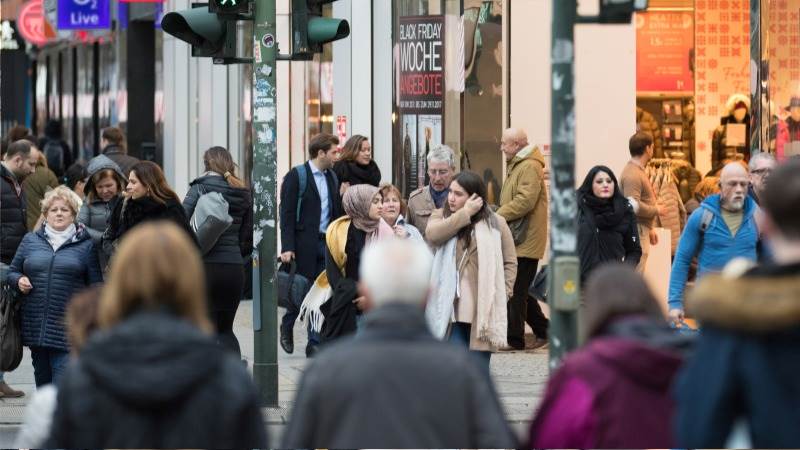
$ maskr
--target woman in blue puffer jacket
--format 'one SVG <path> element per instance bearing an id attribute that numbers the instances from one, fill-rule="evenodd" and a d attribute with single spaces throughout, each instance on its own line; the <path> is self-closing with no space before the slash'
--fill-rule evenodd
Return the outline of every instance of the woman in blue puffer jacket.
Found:
<path id="1" fill-rule="evenodd" d="M 22 334 L 23 344 L 30 347 L 34 369 L 35 382 L 38 387 L 57 381 L 65 369 L 68 358 L 68 348 L 64 323 L 64 314 L 68 303 L 73 294 L 85 287 L 102 281 L 97 255 L 90 236 L 83 225 L 76 225 L 76 218 L 80 205 L 80 198 L 65 186 L 60 186 L 46 193 L 41 207 L 46 220 L 39 229 L 29 233 L 24 237 L 12 261 L 8 276 L 8 282 L 22 293 Z"/>

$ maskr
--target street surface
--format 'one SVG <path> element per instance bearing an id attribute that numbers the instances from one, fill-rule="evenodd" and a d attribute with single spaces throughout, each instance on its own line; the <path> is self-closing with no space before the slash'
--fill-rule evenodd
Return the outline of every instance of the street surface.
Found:
<path id="1" fill-rule="evenodd" d="M 509 422 L 521 438 L 525 435 L 535 408 L 538 404 L 546 386 L 547 376 L 547 349 L 528 352 L 515 352 L 494 354 L 492 358 L 492 374 Z M 272 447 L 279 445 L 280 435 L 289 416 L 291 403 L 296 393 L 306 362 L 305 353 L 306 337 L 298 320 L 295 329 L 295 353 L 289 356 L 279 348 L 279 408 L 264 408 L 264 416 Z M 14 399 L 0 399 L 0 448 L 12 448 L 16 434 L 23 421 L 25 406 L 35 388 L 30 353 L 26 347 L 24 357 L 18 369 L 4 376 L 9 385 L 27 392 L 25 397 Z M 241 303 L 235 320 L 234 331 L 240 342 L 242 354 L 248 361 L 248 367 L 252 369 L 253 352 L 252 303 L 248 301 Z M 283 310 L 279 309 L 279 317 L 283 315 Z"/>

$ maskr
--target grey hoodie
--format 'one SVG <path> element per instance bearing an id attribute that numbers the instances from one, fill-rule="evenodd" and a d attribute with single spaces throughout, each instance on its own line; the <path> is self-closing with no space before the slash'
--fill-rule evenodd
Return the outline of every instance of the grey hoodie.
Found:
<path id="1" fill-rule="evenodd" d="M 127 181 L 120 168 L 115 162 L 105 155 L 99 155 L 89 161 L 87 170 L 88 174 L 87 181 L 84 188 L 84 192 L 87 196 L 78 214 L 78 222 L 84 224 L 95 245 L 95 248 L 98 252 L 98 257 L 102 268 L 105 268 L 107 261 L 107 255 L 102 253 L 101 238 L 107 226 L 108 220 L 111 213 L 111 205 L 113 201 L 107 202 L 93 195 L 90 201 L 89 194 L 94 192 L 94 184 L 93 179 L 94 175 L 101 171 L 108 169 L 113 170 L 118 176 L 122 186 L 124 187 Z"/>

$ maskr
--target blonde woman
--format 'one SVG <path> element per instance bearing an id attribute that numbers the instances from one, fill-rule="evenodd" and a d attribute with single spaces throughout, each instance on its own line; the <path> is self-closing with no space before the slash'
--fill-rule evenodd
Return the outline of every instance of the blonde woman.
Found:
<path id="1" fill-rule="evenodd" d="M 90 236 L 83 225 L 75 223 L 81 201 L 67 186 L 60 186 L 46 193 L 41 205 L 44 219 L 41 227 L 25 236 L 12 261 L 7 281 L 22 293 L 22 343 L 31 350 L 35 381 L 37 387 L 57 382 L 63 374 L 68 358 L 69 349 L 64 326 L 64 312 L 72 295 L 89 285 L 101 282 L 102 277 L 96 252 Z"/>
<path id="2" fill-rule="evenodd" d="M 108 279 L 103 291 L 98 313 L 99 331 L 82 349 L 80 356 L 68 369 L 61 384 L 48 447 L 59 448 L 267 448 L 267 439 L 255 388 L 242 362 L 215 342 L 205 303 L 204 270 L 198 250 L 188 235 L 173 223 L 161 221 L 139 225 L 121 244 L 111 263 Z"/>

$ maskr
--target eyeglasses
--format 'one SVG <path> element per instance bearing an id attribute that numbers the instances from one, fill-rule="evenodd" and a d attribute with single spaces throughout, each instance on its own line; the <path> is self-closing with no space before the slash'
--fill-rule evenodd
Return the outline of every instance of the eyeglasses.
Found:
<path id="1" fill-rule="evenodd" d="M 761 168 L 763 169 L 759 169 L 751 171 L 752 174 L 757 175 L 761 177 L 767 176 L 767 175 L 771 174 L 772 170 L 773 169 L 767 168 Z"/>

